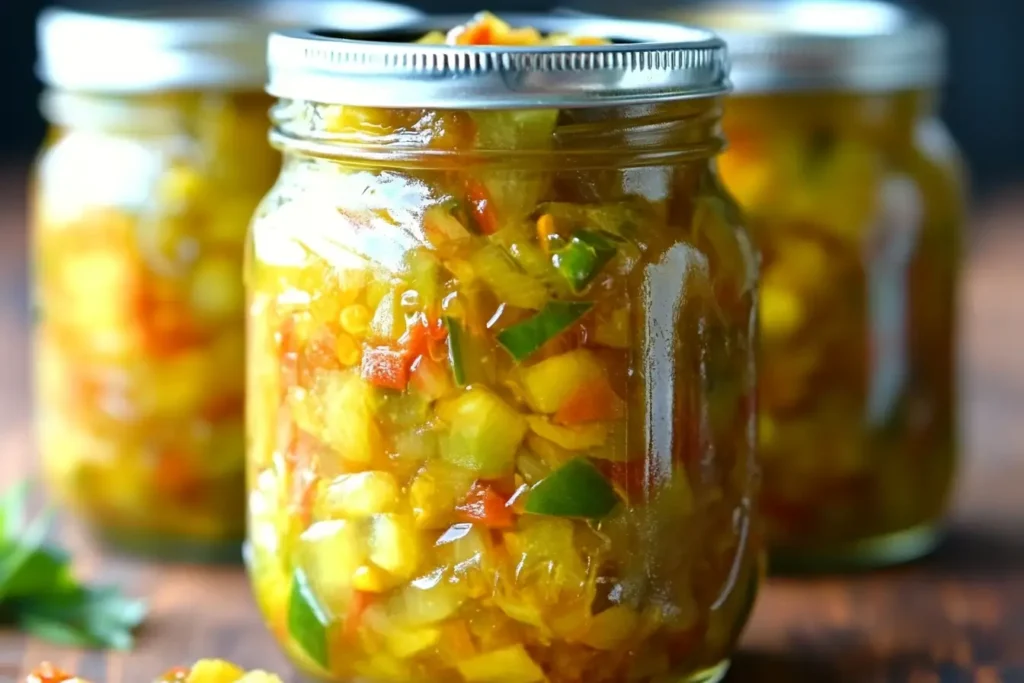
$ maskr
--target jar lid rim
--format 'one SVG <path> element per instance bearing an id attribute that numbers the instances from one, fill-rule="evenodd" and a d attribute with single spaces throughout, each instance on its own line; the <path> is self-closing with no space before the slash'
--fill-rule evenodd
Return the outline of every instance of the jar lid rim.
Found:
<path id="1" fill-rule="evenodd" d="M 56 88 L 101 93 L 135 93 L 202 89 L 261 90 L 266 82 L 266 38 L 275 30 L 306 25 L 327 25 L 358 33 L 400 25 L 423 16 L 420 10 L 383 0 L 219 0 L 204 3 L 163 0 L 145 10 L 125 9 L 124 4 L 111 0 L 85 10 L 59 6 L 45 8 L 40 14 L 36 26 L 39 49 L 35 73 L 45 85 Z"/>
<path id="2" fill-rule="evenodd" d="M 276 32 L 269 38 L 268 55 L 269 73 L 268 92 L 276 97 L 360 106 L 398 108 L 486 109 L 571 108 L 648 103 L 720 95 L 730 88 L 728 55 L 724 42 L 711 31 L 669 23 L 571 15 L 502 13 L 501 18 L 515 26 L 532 26 L 544 33 L 562 33 L 611 39 L 611 45 L 488 46 L 421 44 L 412 41 L 433 30 L 448 30 L 473 18 L 469 15 L 436 15 L 401 26 L 400 30 L 360 36 L 322 30 Z"/>
<path id="3" fill-rule="evenodd" d="M 701 0 L 694 4 L 656 11 L 653 16 L 662 20 L 671 19 L 709 28 L 723 37 L 728 43 L 733 66 L 731 75 L 736 93 L 818 90 L 883 91 L 936 86 L 944 81 L 946 73 L 946 35 L 941 25 L 922 11 L 880 0 Z"/>

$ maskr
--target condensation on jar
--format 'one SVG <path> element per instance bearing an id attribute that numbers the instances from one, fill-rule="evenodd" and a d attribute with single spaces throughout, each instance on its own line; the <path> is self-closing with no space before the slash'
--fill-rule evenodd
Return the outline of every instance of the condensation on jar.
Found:
<path id="1" fill-rule="evenodd" d="M 485 14 L 456 30 L 442 22 L 366 44 L 323 33 L 274 35 L 270 44 L 270 92 L 279 96 L 272 139 L 285 155 L 281 176 L 253 220 L 247 263 L 250 575 L 269 627 L 301 670 L 327 681 L 451 680 L 538 683 L 718 680 L 752 607 L 761 573 L 756 498 L 753 338 L 756 322 L 756 260 L 736 210 L 715 177 L 720 99 L 728 87 L 723 44 L 706 32 L 655 23 L 517 16 L 508 24 Z M 434 78 L 432 63 L 453 68 L 444 79 Z M 612 47 L 604 37 L 630 39 Z"/>
<path id="2" fill-rule="evenodd" d="M 764 478 L 763 506 L 774 567 L 802 570 L 884 565 L 917 558 L 934 548 L 948 504 L 958 458 L 956 371 L 957 298 L 965 193 L 957 149 L 935 113 L 945 65 L 943 33 L 930 19 L 884 3 L 856 1 L 841 3 L 783 2 L 761 4 L 723 2 L 673 16 L 721 30 L 730 46 L 736 91 L 725 107 L 724 130 L 730 146 L 718 161 L 722 178 L 745 211 L 762 256 L 759 432 Z"/>
<path id="3" fill-rule="evenodd" d="M 280 155 L 266 143 L 270 99 L 265 93 L 265 40 L 271 29 L 293 19 L 343 20 L 343 9 L 366 8 L 370 29 L 414 18 L 415 12 L 394 6 L 344 2 L 331 5 L 290 4 L 290 18 L 279 4 L 257 4 L 246 17 L 207 7 L 165 6 L 144 14 L 84 13 L 63 9 L 46 10 L 39 19 L 40 75 L 46 85 L 41 107 L 51 126 L 35 166 L 32 183 L 37 429 L 43 464 L 54 495 L 115 545 L 138 552 L 206 559 L 236 556 L 244 533 L 244 292 L 242 270 L 244 238 L 253 211 L 278 174 Z"/>

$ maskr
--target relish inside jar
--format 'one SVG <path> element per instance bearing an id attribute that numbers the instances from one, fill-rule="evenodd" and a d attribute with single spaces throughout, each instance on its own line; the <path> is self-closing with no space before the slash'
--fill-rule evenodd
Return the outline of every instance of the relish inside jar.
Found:
<path id="1" fill-rule="evenodd" d="M 925 553 L 933 546 L 949 500 L 957 459 L 956 364 L 956 306 L 963 208 L 956 150 L 938 123 L 930 118 L 932 97 L 919 91 L 890 94 L 777 94 L 734 98 L 726 108 L 724 131 L 735 143 L 719 162 L 723 179 L 746 209 L 755 241 L 762 249 L 760 420 L 760 453 L 764 470 L 764 508 L 767 530 L 780 567 L 846 566 L 895 562 Z"/>
<path id="2" fill-rule="evenodd" d="M 965 191 L 958 151 L 935 111 L 945 65 L 943 31 L 930 18 L 893 4 L 858 0 L 745 3 L 724 1 L 696 4 L 672 13 L 675 18 L 722 31 L 730 46 L 736 94 L 726 102 L 722 129 L 730 145 L 718 161 L 723 180 L 743 208 L 762 259 L 760 302 L 759 450 L 764 471 L 763 508 L 773 567 L 783 570 L 830 570 L 887 565 L 911 560 L 930 552 L 939 539 L 959 460 L 956 378 L 957 306 Z"/>
<path id="3" fill-rule="evenodd" d="M 42 105 L 52 129 L 37 159 L 32 189 L 37 426 L 43 466 L 55 497 L 120 548 L 159 556 L 214 560 L 237 557 L 244 534 L 244 292 L 242 270 L 245 235 L 251 215 L 279 172 L 280 156 L 266 143 L 269 97 L 260 90 L 265 80 L 264 45 L 271 26 L 290 23 L 257 1 L 242 16 L 236 7 L 221 4 L 203 11 L 158 3 L 147 12 L 98 14 L 53 8 L 40 15 L 40 72 L 47 86 Z M 360 10 L 360 22 L 377 27 L 417 13 L 378 2 L 306 3 L 289 3 L 290 18 L 329 20 L 334 9 Z"/>

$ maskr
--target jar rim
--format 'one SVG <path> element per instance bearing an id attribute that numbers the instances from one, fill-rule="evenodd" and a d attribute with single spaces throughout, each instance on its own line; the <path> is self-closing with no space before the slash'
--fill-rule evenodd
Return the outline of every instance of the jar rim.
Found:
<path id="1" fill-rule="evenodd" d="M 252 2 L 225 0 L 204 3 L 163 0 L 143 11 L 129 10 L 113 0 L 82 10 L 56 6 L 41 11 L 36 26 L 39 49 L 35 73 L 45 85 L 61 89 L 112 94 L 204 89 L 261 90 L 266 82 L 266 37 L 275 30 L 297 26 L 316 25 L 334 26 L 356 33 L 400 25 L 423 16 L 414 8 L 381 0 L 259 0 Z"/>
<path id="2" fill-rule="evenodd" d="M 740 94 L 823 90 L 873 92 L 939 86 L 946 76 L 946 35 L 941 25 L 920 11 L 881 0 L 700 0 L 682 5 L 664 5 L 645 14 L 661 21 L 674 20 L 708 28 L 723 36 L 729 47 L 735 92 Z"/>
<path id="3" fill-rule="evenodd" d="M 579 108 L 650 103 L 721 95 L 730 89 L 728 56 L 725 43 L 711 31 L 668 23 L 558 14 L 512 14 L 501 15 L 514 26 L 532 26 L 545 33 L 564 33 L 611 39 L 606 45 L 530 46 L 491 46 L 423 44 L 411 42 L 432 30 L 446 30 L 472 19 L 470 15 L 438 15 L 375 34 L 355 35 L 326 30 L 276 32 L 268 39 L 269 81 L 267 91 L 276 97 L 357 106 L 396 108 L 509 109 Z"/>

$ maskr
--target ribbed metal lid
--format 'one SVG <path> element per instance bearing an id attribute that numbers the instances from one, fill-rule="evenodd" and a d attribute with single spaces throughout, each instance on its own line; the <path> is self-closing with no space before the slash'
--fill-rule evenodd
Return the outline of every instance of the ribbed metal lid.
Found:
<path id="1" fill-rule="evenodd" d="M 328 26 L 352 32 L 378 30 L 406 23 L 424 16 L 418 11 L 401 5 L 373 0 L 300 0 L 185 2 L 164 0 L 146 11 L 127 11 L 111 0 L 108 5 L 86 11 L 52 7 L 42 12 L 37 23 L 39 54 L 37 73 L 42 81 L 53 88 L 109 93 L 216 88 L 261 90 L 266 82 L 266 36 L 276 29 L 303 26 Z"/>
<path id="2" fill-rule="evenodd" d="M 711 96 L 728 91 L 728 61 L 724 43 L 709 31 L 665 23 L 568 16 L 502 14 L 502 18 L 514 26 L 533 26 L 542 32 L 600 37 L 614 41 L 609 45 L 515 47 L 418 44 L 411 42 L 431 30 L 446 30 L 470 20 L 468 16 L 436 17 L 368 40 L 329 31 L 275 33 L 270 37 L 268 55 L 270 76 L 268 92 L 278 97 L 373 107 L 417 107 L 471 109 L 569 108 L 617 104 L 633 104 Z"/>
<path id="3" fill-rule="evenodd" d="M 945 36 L 941 26 L 920 12 L 877 0 L 701 0 L 694 2 L 661 0 L 657 9 L 645 8 L 642 14 L 662 20 L 673 20 L 708 28 L 726 39 L 733 65 L 731 76 L 737 93 L 818 90 L 886 91 L 940 84 L 945 76 Z M 603 11 L 616 14 L 630 11 L 607 0 L 568 0 L 568 6 L 587 11 Z"/>

